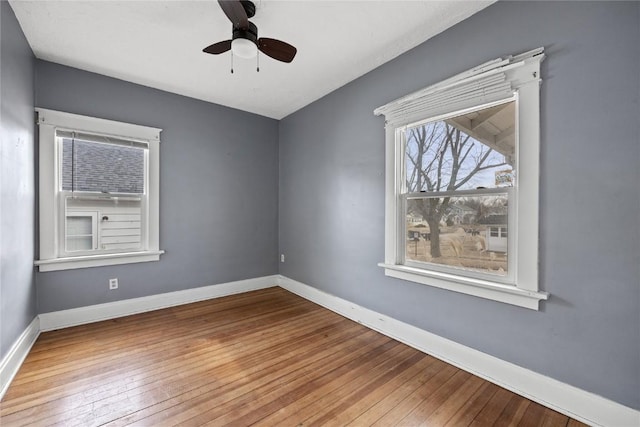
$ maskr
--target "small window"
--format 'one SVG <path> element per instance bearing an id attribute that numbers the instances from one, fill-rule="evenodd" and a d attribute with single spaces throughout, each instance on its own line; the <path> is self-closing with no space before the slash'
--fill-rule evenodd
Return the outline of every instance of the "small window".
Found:
<path id="1" fill-rule="evenodd" d="M 36 263 L 41 271 L 45 271 L 158 260 L 161 252 L 158 247 L 158 201 L 159 129 L 150 128 L 37 108 L 39 116 L 40 149 L 40 259 Z"/>
<path id="2" fill-rule="evenodd" d="M 70 253 L 77 252 L 90 252 L 97 249 L 97 228 L 96 224 L 97 212 L 73 212 L 65 216 L 65 251 Z"/>
<path id="3" fill-rule="evenodd" d="M 380 264 L 388 276 L 535 309 L 549 295 L 539 291 L 537 269 L 538 243 L 539 92 L 541 63 L 545 51 L 541 48 L 520 55 L 496 59 L 376 109 L 375 114 L 384 114 L 386 127 L 385 262 Z M 516 229 L 515 233 L 506 233 L 509 228 Z"/>

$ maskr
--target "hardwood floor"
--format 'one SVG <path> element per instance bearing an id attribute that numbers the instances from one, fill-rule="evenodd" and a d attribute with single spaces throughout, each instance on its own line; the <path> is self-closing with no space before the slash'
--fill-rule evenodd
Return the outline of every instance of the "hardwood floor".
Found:
<path id="1" fill-rule="evenodd" d="M 314 425 L 356 426 L 425 425 L 470 426 L 505 425 L 540 426 L 577 426 L 582 424 L 353 322 L 279 288 L 263 290 L 207 301 L 41 334 L 0 405 L 0 425 L 122 426 L 209 425 L 309 426 Z"/>

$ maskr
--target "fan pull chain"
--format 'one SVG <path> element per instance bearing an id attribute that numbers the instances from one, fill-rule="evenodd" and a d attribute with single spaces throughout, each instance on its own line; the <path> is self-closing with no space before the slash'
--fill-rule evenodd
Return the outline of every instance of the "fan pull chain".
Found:
<path id="1" fill-rule="evenodd" d="M 233 52 L 231 52 L 231 74 L 235 73 L 234 72 L 233 67 Z"/>
<path id="2" fill-rule="evenodd" d="M 259 51 L 256 56 L 257 60 L 257 72 L 261 71 L 260 70 L 259 65 Z"/>

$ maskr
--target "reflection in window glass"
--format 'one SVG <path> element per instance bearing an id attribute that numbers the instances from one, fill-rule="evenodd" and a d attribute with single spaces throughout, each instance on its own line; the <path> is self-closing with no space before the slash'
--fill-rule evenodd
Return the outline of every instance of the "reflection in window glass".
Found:
<path id="1" fill-rule="evenodd" d="M 407 233 L 405 258 L 409 261 L 434 264 L 468 270 L 505 276 L 508 270 L 507 255 L 508 250 L 506 229 L 508 216 L 508 197 L 506 193 L 485 195 L 438 198 L 439 197 L 416 197 L 407 200 L 406 224 Z M 430 225 L 423 215 L 434 203 L 444 208 L 444 213 L 436 229 Z"/>

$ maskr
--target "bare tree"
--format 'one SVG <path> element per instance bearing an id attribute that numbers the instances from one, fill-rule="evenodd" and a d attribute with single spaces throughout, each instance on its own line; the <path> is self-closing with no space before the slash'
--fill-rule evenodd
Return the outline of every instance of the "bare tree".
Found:
<path id="1" fill-rule="evenodd" d="M 406 183 L 408 192 L 433 192 L 452 191 L 467 188 L 473 188 L 473 178 L 481 171 L 507 164 L 503 156 L 446 122 L 440 121 L 409 129 L 406 135 Z M 436 258 L 441 256 L 439 225 L 450 204 L 451 197 L 432 197 L 434 198 L 413 199 L 408 207 L 409 212 L 420 214 L 427 222 L 430 230 L 430 239 L 431 257 Z"/>

